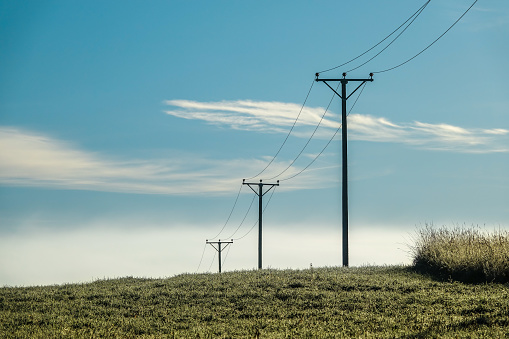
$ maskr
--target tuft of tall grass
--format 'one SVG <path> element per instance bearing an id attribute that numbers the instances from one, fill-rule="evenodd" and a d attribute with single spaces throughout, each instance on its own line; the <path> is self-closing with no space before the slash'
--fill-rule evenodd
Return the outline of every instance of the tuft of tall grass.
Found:
<path id="1" fill-rule="evenodd" d="M 418 271 L 446 278 L 472 283 L 493 282 L 505 283 L 509 281 L 509 231 L 500 230 L 489 233 L 476 228 L 466 228 L 456 227 L 450 230 L 444 227 L 436 228 L 431 225 L 426 225 L 426 227 L 420 230 L 412 250 L 413 254 L 413 265 Z"/>

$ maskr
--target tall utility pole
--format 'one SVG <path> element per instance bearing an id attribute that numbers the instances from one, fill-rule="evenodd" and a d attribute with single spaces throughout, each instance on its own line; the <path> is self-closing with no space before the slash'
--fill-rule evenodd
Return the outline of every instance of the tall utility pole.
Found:
<path id="1" fill-rule="evenodd" d="M 219 238 L 219 241 L 215 242 L 210 242 L 207 240 L 206 239 L 206 243 L 211 245 L 217 252 L 218 250 L 219 268 L 219 273 L 221 273 L 222 263 L 221 254 L 222 250 L 226 248 L 229 244 L 233 243 L 233 239 L 230 241 L 221 241 Z M 217 248 L 213 245 L 215 244 L 219 246 Z M 226 244 L 226 247 L 225 245 L 222 249 L 222 244 Z"/>
<path id="2" fill-rule="evenodd" d="M 262 183 L 261 179 L 259 183 L 246 183 L 244 178 L 243 183 L 244 185 L 248 185 L 259 198 L 259 219 L 258 224 L 259 228 L 258 251 L 258 269 L 262 269 L 262 200 L 263 196 L 268 192 L 275 186 L 279 186 L 279 179 L 276 184 L 270 184 Z M 270 186 L 264 193 L 263 191 L 263 186 Z M 254 186 L 258 186 L 258 192 L 252 187 Z"/>
<path id="3" fill-rule="evenodd" d="M 316 73 L 316 81 L 324 82 L 333 92 L 341 98 L 342 102 L 342 236 L 343 266 L 347 267 L 349 265 L 348 248 L 348 182 L 347 159 L 347 101 L 361 86 L 367 82 L 373 82 L 373 73 L 369 73 L 370 79 L 346 79 L 346 73 L 343 73 L 343 78 L 339 79 L 319 79 L 319 73 Z M 362 82 L 353 92 L 348 95 L 346 89 L 348 82 Z M 341 96 L 336 90 L 330 86 L 327 82 L 337 82 L 341 82 Z"/>

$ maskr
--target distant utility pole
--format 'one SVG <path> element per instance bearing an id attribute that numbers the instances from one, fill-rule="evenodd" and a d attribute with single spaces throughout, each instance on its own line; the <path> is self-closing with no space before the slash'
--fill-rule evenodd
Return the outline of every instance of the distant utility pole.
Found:
<path id="1" fill-rule="evenodd" d="M 219 268 L 219 273 L 221 273 L 222 263 L 221 254 L 222 250 L 226 248 L 229 244 L 233 243 L 233 239 L 230 241 L 221 241 L 219 238 L 219 241 L 214 242 L 210 242 L 207 240 L 206 239 L 206 243 L 211 245 L 217 252 L 218 250 Z M 222 249 L 222 244 L 226 244 L 226 247 L 225 245 Z M 215 244 L 219 246 L 218 247 L 214 246 Z"/>
<path id="2" fill-rule="evenodd" d="M 339 79 L 319 79 L 319 73 L 316 73 L 316 81 L 324 82 L 333 92 L 341 98 L 342 102 L 342 224 L 343 266 L 347 267 L 349 265 L 348 248 L 348 183 L 347 160 L 347 101 L 361 86 L 367 82 L 373 82 L 373 73 L 369 73 L 370 79 L 346 79 L 346 73 L 343 73 L 343 78 Z M 350 82 L 362 82 L 353 92 L 348 95 L 347 94 L 346 86 Z M 337 82 L 341 82 L 341 96 L 336 90 L 330 86 L 327 82 Z"/>
<path id="3" fill-rule="evenodd" d="M 276 184 L 270 184 L 262 183 L 261 179 L 259 183 L 246 183 L 244 178 L 243 183 L 244 185 L 248 185 L 259 198 L 259 219 L 258 224 L 259 228 L 258 251 L 258 269 L 262 269 L 262 197 L 268 192 L 275 186 L 279 186 L 279 179 Z M 263 191 L 263 186 L 270 186 L 264 193 Z M 254 186 L 258 186 L 258 192 L 252 187 Z"/>

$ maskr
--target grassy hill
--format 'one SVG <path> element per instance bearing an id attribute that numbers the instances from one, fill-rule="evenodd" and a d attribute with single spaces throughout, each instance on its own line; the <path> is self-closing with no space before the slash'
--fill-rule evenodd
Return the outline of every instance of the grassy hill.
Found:
<path id="1" fill-rule="evenodd" d="M 0 289 L 0 337 L 5 338 L 218 338 L 414 338 L 443 337 L 509 337 L 509 284 L 492 283 L 474 284 L 436 280 L 415 272 L 410 267 L 362 267 L 358 268 L 323 268 L 303 270 L 270 270 L 235 272 L 219 274 L 185 274 L 166 279 L 151 279 L 129 278 L 102 280 L 86 284 L 17 288 L 5 287 Z"/>
<path id="2" fill-rule="evenodd" d="M 414 261 L 412 267 L 325 268 L 302 270 L 269 270 L 234 272 L 219 274 L 185 274 L 166 279 L 150 279 L 130 278 L 102 280 L 87 284 L 17 288 L 5 287 L 0 289 L 0 338 L 294 338 L 470 338 L 474 337 L 509 338 L 509 231 L 497 231 L 491 234 L 475 228 L 436 229 L 428 226 L 420 232 L 413 248 Z"/>

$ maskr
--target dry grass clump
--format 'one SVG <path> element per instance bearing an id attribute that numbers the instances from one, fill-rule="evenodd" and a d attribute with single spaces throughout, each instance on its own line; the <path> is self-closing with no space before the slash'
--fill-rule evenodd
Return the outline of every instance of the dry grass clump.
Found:
<path id="1" fill-rule="evenodd" d="M 471 283 L 490 282 L 497 282 L 504 283 L 509 282 L 509 231 L 500 230 L 489 233 L 476 228 L 463 228 L 457 227 L 451 230 L 444 227 L 437 229 L 427 224 L 426 227 L 418 232 L 418 237 L 413 249 L 413 264 L 417 270 L 442 277 Z"/>

